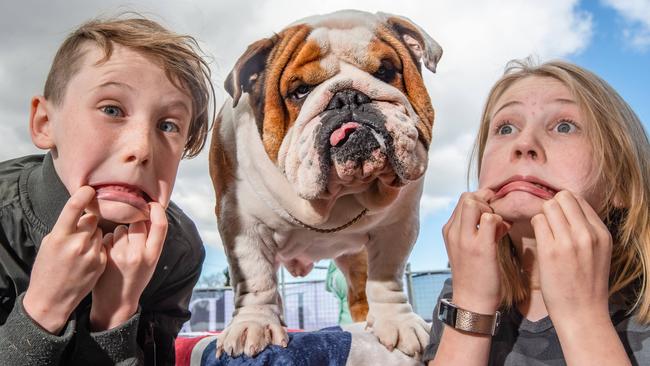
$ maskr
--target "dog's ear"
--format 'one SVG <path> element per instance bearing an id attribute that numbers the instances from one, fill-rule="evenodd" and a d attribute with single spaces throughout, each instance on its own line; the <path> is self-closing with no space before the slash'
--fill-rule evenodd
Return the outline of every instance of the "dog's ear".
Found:
<path id="1" fill-rule="evenodd" d="M 271 51 L 275 45 L 277 37 L 272 37 L 259 40 L 251 44 L 238 60 L 226 79 L 224 84 L 226 91 L 230 94 L 233 99 L 233 108 L 237 105 L 240 98 L 243 92 L 250 92 L 253 90 L 255 83 L 259 82 L 262 78 L 260 77 L 265 68 L 267 60 Z"/>
<path id="2" fill-rule="evenodd" d="M 422 61 L 427 69 L 435 73 L 437 65 L 442 55 L 443 51 L 440 45 L 420 27 L 407 18 L 387 13 L 380 12 L 376 14 L 392 29 L 399 35 L 402 42 L 407 46 L 418 65 Z"/>

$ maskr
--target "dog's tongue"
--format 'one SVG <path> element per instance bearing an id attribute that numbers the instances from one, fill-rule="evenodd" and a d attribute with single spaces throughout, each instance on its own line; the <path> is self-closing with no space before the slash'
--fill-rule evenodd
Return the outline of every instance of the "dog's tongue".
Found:
<path id="1" fill-rule="evenodd" d="M 330 142 L 331 146 L 336 146 L 352 131 L 356 130 L 360 125 L 354 121 L 345 123 L 331 134 L 330 138 Z"/>

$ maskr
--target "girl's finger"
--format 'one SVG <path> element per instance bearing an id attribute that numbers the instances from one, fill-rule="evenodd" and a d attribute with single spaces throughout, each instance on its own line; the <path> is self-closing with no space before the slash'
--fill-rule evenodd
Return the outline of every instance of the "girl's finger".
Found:
<path id="1" fill-rule="evenodd" d="M 549 243 L 552 243 L 555 239 L 546 216 L 543 214 L 536 214 L 531 220 L 531 225 L 532 225 L 537 243 L 538 253 L 542 253 L 544 250 L 549 248 Z"/>
<path id="2" fill-rule="evenodd" d="M 553 236 L 553 240 L 558 244 L 570 245 L 572 243 L 573 239 L 569 223 L 559 203 L 556 199 L 550 199 L 543 204 L 543 213 Z M 539 238 L 536 237 L 538 240 L 539 243 Z"/>
<path id="3" fill-rule="evenodd" d="M 501 225 L 503 220 L 501 216 L 494 214 L 485 212 L 481 214 L 479 223 L 478 236 L 479 241 L 483 243 L 492 243 L 498 240 L 496 238 L 498 229 Z"/>
<path id="4" fill-rule="evenodd" d="M 571 193 L 567 191 L 562 191 L 556 194 L 555 199 L 558 203 L 568 221 L 569 226 L 574 227 L 577 229 L 585 228 L 588 224 L 588 220 L 583 209 L 579 203 L 576 197 Z"/>
<path id="5" fill-rule="evenodd" d="M 468 199 L 463 202 L 463 207 L 460 216 L 460 223 L 461 237 L 465 234 L 476 234 L 478 230 L 477 227 L 483 213 L 492 213 L 492 210 L 486 203 L 472 199 Z"/>

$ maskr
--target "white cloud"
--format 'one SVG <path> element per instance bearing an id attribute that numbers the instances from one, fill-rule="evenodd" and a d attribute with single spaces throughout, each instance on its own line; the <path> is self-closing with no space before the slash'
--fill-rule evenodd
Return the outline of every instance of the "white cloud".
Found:
<path id="1" fill-rule="evenodd" d="M 442 197 L 432 196 L 427 194 L 423 194 L 421 198 L 420 205 L 420 217 L 423 222 L 427 217 L 436 212 L 444 210 L 448 210 L 451 205 L 455 199 L 455 197 Z"/>
<path id="2" fill-rule="evenodd" d="M 507 60 L 535 54 L 542 60 L 571 55 L 581 50 L 588 44 L 591 34 L 591 16 L 577 10 L 577 1 L 549 0 L 545 2 L 510 0 L 448 2 L 375 0 L 363 1 L 344 0 L 295 2 L 287 0 L 255 1 L 208 1 L 182 2 L 167 0 L 140 2 L 135 6 L 116 1 L 103 1 L 101 8 L 95 3 L 78 0 L 63 3 L 29 0 L 7 6 L 0 13 L 0 76 L 0 115 L 4 116 L 0 129 L 0 161 L 36 151 L 31 145 L 27 128 L 29 97 L 41 91 L 51 60 L 58 45 L 68 32 L 81 22 L 99 14 L 113 14 L 121 10 L 137 10 L 156 19 L 177 31 L 194 35 L 213 59 L 212 67 L 219 105 L 226 97 L 221 84 L 237 58 L 252 41 L 271 35 L 286 25 L 305 16 L 347 8 L 387 12 L 407 16 L 417 23 L 442 45 L 444 53 L 436 75 L 425 72 L 425 78 L 436 112 L 436 121 L 424 196 L 421 206 L 423 218 L 447 209 L 458 194 L 466 189 L 466 164 L 483 103 L 490 85 L 499 77 Z M 199 157 L 181 163 L 173 198 L 195 221 L 206 244 L 221 247 L 214 217 L 214 195 L 207 169 L 207 155 L 205 151 Z"/>
<path id="3" fill-rule="evenodd" d="M 605 4 L 615 9 L 626 21 L 622 31 L 625 38 L 632 46 L 640 50 L 647 50 L 650 45 L 650 2 L 646 0 L 604 0 Z"/>

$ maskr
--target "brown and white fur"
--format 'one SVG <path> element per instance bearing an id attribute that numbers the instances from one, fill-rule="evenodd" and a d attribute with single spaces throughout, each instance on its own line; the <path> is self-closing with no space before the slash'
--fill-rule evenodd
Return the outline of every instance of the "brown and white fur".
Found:
<path id="1" fill-rule="evenodd" d="M 421 62 L 433 72 L 443 50 L 430 36 L 406 18 L 383 13 L 373 14 L 357 11 L 342 11 L 298 21 L 271 37 L 254 42 L 239 59 L 226 81 L 226 89 L 232 97 L 222 108 L 214 126 L 210 151 L 210 171 L 216 194 L 218 224 L 229 263 L 236 308 L 232 322 L 219 337 L 219 353 L 255 355 L 270 344 L 285 345 L 288 339 L 282 318 L 282 304 L 277 285 L 276 270 L 284 264 L 293 275 L 307 275 L 316 260 L 333 257 L 348 280 L 350 305 L 355 320 L 367 320 L 367 325 L 388 349 L 396 348 L 409 355 L 420 354 L 427 343 L 429 326 L 414 313 L 403 291 L 402 281 L 405 263 L 418 234 L 419 222 L 418 211 L 434 116 L 434 112 L 421 76 Z M 305 226 L 324 229 L 342 227 L 365 209 L 369 211 L 356 222 L 342 230 L 326 233 L 313 231 Z"/>

